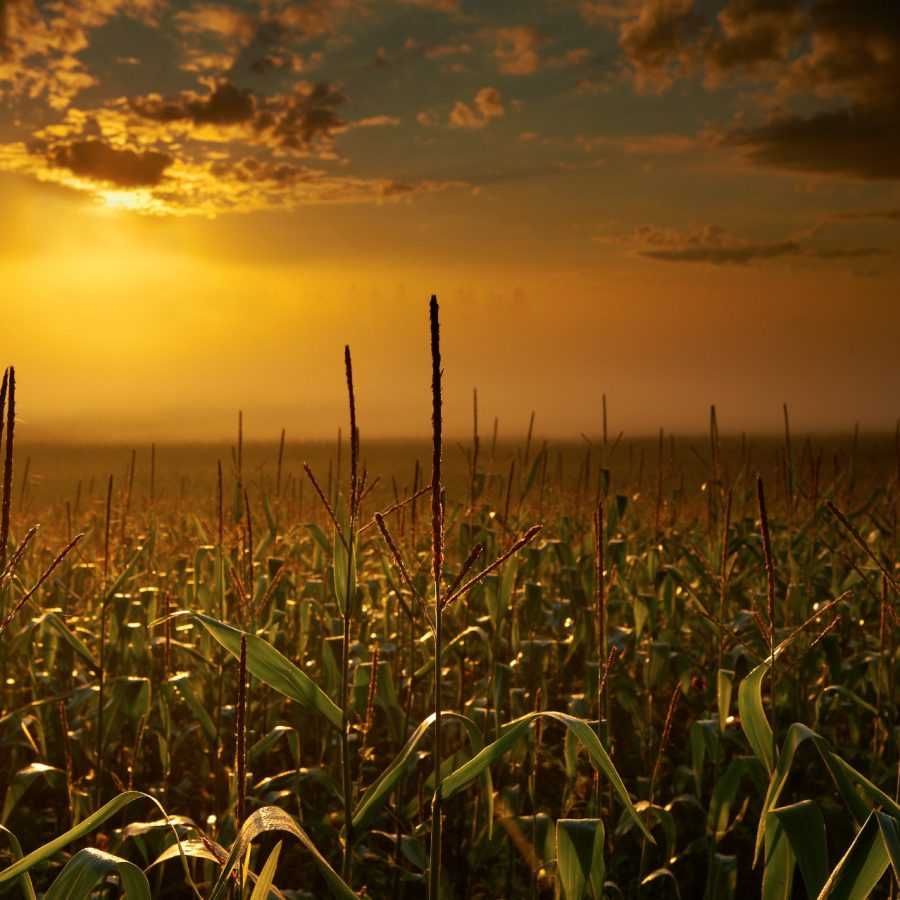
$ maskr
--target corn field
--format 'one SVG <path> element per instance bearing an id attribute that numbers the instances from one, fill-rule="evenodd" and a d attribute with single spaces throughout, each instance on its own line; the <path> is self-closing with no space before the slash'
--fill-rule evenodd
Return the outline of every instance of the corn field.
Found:
<path id="1" fill-rule="evenodd" d="M 370 471 L 350 349 L 344 349 L 349 411 L 342 439 L 318 463 L 288 472 L 284 431 L 262 470 L 249 465 L 242 423 L 230 457 L 178 489 L 163 490 L 162 453 L 125 453 L 125 471 L 30 499 L 27 465 L 15 451 L 16 410 L 29 402 L 9 367 L 2 382 L 3 483 L 0 534 L 0 893 L 13 897 L 400 898 L 833 898 L 896 897 L 900 866 L 900 727 L 897 699 L 898 536 L 900 444 L 884 436 L 880 455 L 864 454 L 868 439 L 837 445 L 793 438 L 786 407 L 783 439 L 761 443 L 720 439 L 714 407 L 708 436 L 688 453 L 660 432 L 658 440 L 640 446 L 608 432 L 605 396 L 584 413 L 588 430 L 602 411 L 602 436 L 561 452 L 534 434 L 513 445 L 480 427 L 475 393 L 472 436 L 457 446 L 443 436 L 443 372 L 438 303 L 431 298 L 429 355 L 422 355 L 422 393 L 430 397 L 432 441 L 414 468 Z"/>

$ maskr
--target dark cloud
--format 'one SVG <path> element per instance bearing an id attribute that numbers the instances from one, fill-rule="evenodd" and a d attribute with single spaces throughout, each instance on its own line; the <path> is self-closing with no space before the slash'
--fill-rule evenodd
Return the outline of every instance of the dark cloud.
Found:
<path id="1" fill-rule="evenodd" d="M 256 112 L 256 102 L 252 92 L 238 88 L 229 82 L 220 82 L 207 97 L 201 97 L 192 92 L 186 92 L 173 99 L 165 99 L 155 94 L 136 98 L 131 101 L 132 109 L 145 118 L 164 123 L 187 119 L 196 125 L 232 125 L 251 120 Z"/>
<path id="2" fill-rule="evenodd" d="M 188 122 L 197 127 L 247 125 L 247 138 L 253 142 L 293 150 L 302 150 L 319 141 L 326 141 L 346 125 L 336 110 L 347 101 L 344 93 L 333 85 L 323 82 L 312 84 L 300 81 L 290 93 L 256 97 L 251 91 L 237 88 L 229 82 L 221 82 L 209 95 L 202 97 L 192 92 L 185 92 L 174 98 L 167 99 L 155 94 L 133 99 L 130 103 L 131 109 L 144 118 L 163 123 Z"/>
<path id="3" fill-rule="evenodd" d="M 268 183 L 282 187 L 286 187 L 303 182 L 315 181 L 317 176 L 321 174 L 307 168 L 283 162 L 259 159 L 255 157 L 245 157 L 235 162 L 227 161 L 218 161 L 213 163 L 210 168 L 211 175 L 221 178 L 231 177 L 238 181 L 251 184 Z"/>
<path id="4" fill-rule="evenodd" d="M 100 140 L 86 139 L 53 147 L 48 154 L 48 162 L 53 166 L 67 169 L 78 176 L 124 188 L 151 187 L 160 184 L 166 170 L 175 160 L 168 154 L 152 151 L 139 152 L 129 149 L 116 149 Z"/>
<path id="5" fill-rule="evenodd" d="M 811 173 L 829 174 L 866 179 L 900 179 L 900 107 L 893 105 L 887 107 L 871 108 L 864 105 L 824 111 L 807 116 L 782 116 L 758 127 L 740 128 L 729 131 L 722 138 L 723 143 L 743 149 L 753 164 Z"/>
<path id="6" fill-rule="evenodd" d="M 878 0 L 816 0 L 809 12 L 809 46 L 791 66 L 785 81 L 785 86 L 798 91 L 809 91 L 822 96 L 838 96 L 851 99 L 861 106 L 882 106 L 893 101 L 900 90 L 900 4 Z"/>
<path id="7" fill-rule="evenodd" d="M 882 247 L 851 247 L 849 248 L 821 248 L 810 251 L 810 255 L 818 259 L 827 260 L 854 260 L 888 256 L 892 255 L 892 251 Z"/>
<path id="8" fill-rule="evenodd" d="M 881 221 L 900 222 L 900 208 L 886 208 L 884 209 L 860 210 L 843 212 L 834 214 L 831 218 L 840 221 Z"/>
<path id="9" fill-rule="evenodd" d="M 254 128 L 272 142 L 287 149 L 301 149 L 318 140 L 330 138 L 345 125 L 337 111 L 347 98 L 341 90 L 330 84 L 321 82 L 314 85 L 300 84 L 292 94 L 273 97 L 264 102 L 254 122 Z"/>
<path id="10" fill-rule="evenodd" d="M 882 247 L 868 246 L 855 247 L 851 246 L 836 247 L 812 243 L 810 232 L 803 240 L 793 238 L 777 241 L 762 241 L 746 240 L 715 224 L 681 230 L 641 226 L 625 242 L 638 245 L 638 255 L 654 260 L 677 263 L 704 263 L 714 265 L 740 265 L 786 257 L 801 257 L 823 261 L 855 261 L 893 255 L 893 251 Z"/>
<path id="11" fill-rule="evenodd" d="M 670 262 L 710 263 L 716 265 L 745 264 L 758 260 L 763 260 L 786 256 L 795 256 L 802 253 L 800 246 L 792 240 L 774 243 L 760 243 L 729 246 L 715 245 L 695 245 L 678 248 L 644 250 L 641 255 L 648 258 Z"/>
<path id="12" fill-rule="evenodd" d="M 778 73 L 777 86 L 784 96 L 816 97 L 827 105 L 815 111 L 784 113 L 761 126 L 731 130 L 726 142 L 745 148 L 752 162 L 786 169 L 867 179 L 900 179 L 900 4 L 868 0 L 815 0 L 804 16 L 804 43 Z"/>
<path id="13" fill-rule="evenodd" d="M 715 87 L 730 79 L 753 79 L 779 106 L 779 115 L 755 125 L 747 122 L 725 132 L 723 144 L 744 148 L 751 163 L 797 171 L 867 179 L 900 179 L 900 3 L 877 0 L 728 0 L 713 14 L 696 0 L 643 0 L 635 6 L 626 5 L 630 15 L 616 15 L 603 4 L 597 4 L 594 17 L 615 25 L 637 88 L 668 89 L 677 77 L 703 74 L 707 87 Z"/>
<path id="14" fill-rule="evenodd" d="M 624 22 L 620 29 L 620 43 L 638 77 L 639 84 L 652 84 L 659 88 L 667 87 L 672 77 L 672 69 L 680 64 L 685 65 L 692 52 L 692 47 L 704 24 L 703 17 L 694 9 L 694 0 L 646 0 L 636 18 Z"/>
<path id="15" fill-rule="evenodd" d="M 9 23 L 10 13 L 7 0 L 0 0 L 0 56 L 8 52 L 8 45 Z"/>
<path id="16" fill-rule="evenodd" d="M 708 78 L 713 82 L 736 70 L 751 70 L 775 62 L 786 62 L 796 40 L 801 36 L 807 24 L 805 7 L 801 0 L 730 0 L 717 15 L 715 25 L 706 32 L 699 51 L 705 65 Z"/>

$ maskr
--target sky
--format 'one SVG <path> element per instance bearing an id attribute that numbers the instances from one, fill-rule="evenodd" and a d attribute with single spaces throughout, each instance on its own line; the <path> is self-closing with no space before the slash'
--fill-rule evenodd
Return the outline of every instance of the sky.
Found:
<path id="1" fill-rule="evenodd" d="M 900 6 L 878 0 L 239 0 L 0 0 L 0 300 L 6 360 L 18 367 L 20 436 L 77 440 L 207 440 L 231 434 L 240 407 L 252 438 L 333 436 L 344 417 L 343 344 L 353 349 L 364 437 L 422 435 L 429 429 L 427 299 L 433 291 L 441 299 L 448 433 L 468 433 L 475 387 L 485 422 L 499 415 L 504 434 L 524 433 L 533 409 L 540 434 L 567 437 L 599 431 L 601 394 L 608 395 L 612 431 L 701 431 L 714 402 L 723 431 L 778 430 L 785 401 L 799 430 L 894 429 L 900 393 Z"/>

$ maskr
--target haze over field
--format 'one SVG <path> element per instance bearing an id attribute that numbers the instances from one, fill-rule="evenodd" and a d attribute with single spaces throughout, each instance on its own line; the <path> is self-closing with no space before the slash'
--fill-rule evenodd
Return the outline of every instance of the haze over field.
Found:
<path id="1" fill-rule="evenodd" d="M 598 428 L 599 394 L 609 393 L 616 429 L 702 431 L 710 402 L 718 403 L 723 430 L 778 430 L 784 400 L 802 429 L 893 428 L 900 386 L 897 233 L 900 205 L 900 19 L 892 4 L 843 0 L 693 2 L 689 0 L 554 0 L 478 3 L 449 0 L 326 0 L 217 3 L 167 0 L 5 0 L 0 5 L 0 292 L 7 351 L 29 393 L 23 438 L 221 440 L 233 430 L 234 409 L 245 408 L 257 436 L 268 437 L 285 425 L 300 438 L 331 437 L 341 398 L 339 346 L 349 341 L 357 361 L 368 436 L 424 435 L 429 413 L 418 388 L 428 360 L 420 304 L 434 290 L 443 302 L 446 348 L 457 364 L 448 377 L 447 431 L 468 431 L 470 390 L 478 385 L 487 416 L 501 409 L 507 431 L 523 432 L 533 408 L 545 433 L 569 437 Z"/>

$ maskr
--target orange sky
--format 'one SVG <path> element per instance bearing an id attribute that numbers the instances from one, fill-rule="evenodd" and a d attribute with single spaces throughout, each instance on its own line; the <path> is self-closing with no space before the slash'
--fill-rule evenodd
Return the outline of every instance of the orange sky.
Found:
<path id="1" fill-rule="evenodd" d="M 900 393 L 897 229 L 900 224 L 900 15 L 875 2 L 736 0 L 716 4 L 678 0 L 467 3 L 457 0 L 218 3 L 154 0 L 51 3 L 7 0 L 0 39 L 0 299 L 7 356 L 20 375 L 22 437 L 193 439 L 230 435 L 237 408 L 245 408 L 250 436 L 269 439 L 284 425 L 294 438 L 331 436 L 343 419 L 342 346 L 349 341 L 356 361 L 363 431 L 370 436 L 420 434 L 428 430 L 426 300 L 436 290 L 443 304 L 449 432 L 468 430 L 472 387 L 479 387 L 485 421 L 498 414 L 507 433 L 524 431 L 533 408 L 542 434 L 564 436 L 598 431 L 600 392 L 608 393 L 613 431 L 702 430 L 710 401 L 718 404 L 722 429 L 778 429 L 784 399 L 799 430 L 894 426 Z"/>

